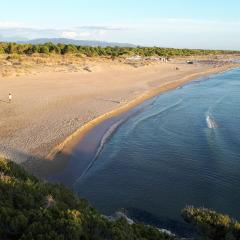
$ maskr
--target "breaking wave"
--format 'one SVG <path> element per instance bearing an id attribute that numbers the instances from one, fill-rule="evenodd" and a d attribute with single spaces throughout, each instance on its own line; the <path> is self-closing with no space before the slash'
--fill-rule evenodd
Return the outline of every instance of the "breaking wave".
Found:
<path id="1" fill-rule="evenodd" d="M 214 129 L 218 128 L 218 125 L 213 117 L 209 114 L 206 116 L 206 122 L 209 129 Z"/>
<path id="2" fill-rule="evenodd" d="M 173 104 L 170 105 L 160 109 L 160 110 L 149 115 L 143 117 L 136 121 L 135 122 L 133 128 L 136 128 L 138 124 L 143 123 L 141 122 L 147 121 L 147 120 L 158 116 L 159 115 L 171 110 L 179 106 L 183 101 L 183 99 L 181 99 L 179 100 Z"/>
<path id="3" fill-rule="evenodd" d="M 93 165 L 94 163 L 97 159 L 103 148 L 106 143 L 117 129 L 129 118 L 123 118 L 112 125 L 106 132 L 102 138 L 95 154 L 92 160 L 84 171 L 76 181 L 76 184 L 84 175 L 88 174 L 87 173 Z"/>

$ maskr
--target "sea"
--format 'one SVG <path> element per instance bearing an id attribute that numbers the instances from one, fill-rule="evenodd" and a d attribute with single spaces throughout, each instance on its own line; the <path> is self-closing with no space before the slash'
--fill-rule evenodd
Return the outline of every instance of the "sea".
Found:
<path id="1" fill-rule="evenodd" d="M 92 205 L 105 215 L 112 216 L 117 212 L 121 212 L 135 221 L 154 225 L 160 228 L 167 229 L 182 236 L 189 236 L 193 230 L 184 222 L 181 216 L 181 211 L 185 206 L 205 207 L 227 214 L 236 219 L 240 218 L 240 69 L 232 69 L 232 70 L 198 79 L 176 89 L 161 94 L 147 101 L 129 112 L 106 121 L 90 132 L 83 141 L 75 148 L 75 156 L 71 161 L 71 168 L 75 169 L 72 187 L 81 197 L 88 199 Z M 78 164 L 85 161 L 84 170 L 78 171 Z"/>

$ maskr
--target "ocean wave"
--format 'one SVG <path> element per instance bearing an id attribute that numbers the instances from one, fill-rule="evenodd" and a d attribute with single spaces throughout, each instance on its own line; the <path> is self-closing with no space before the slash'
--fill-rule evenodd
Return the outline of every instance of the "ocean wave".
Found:
<path id="1" fill-rule="evenodd" d="M 106 132 L 101 139 L 100 143 L 98 147 L 94 156 L 91 161 L 87 167 L 79 177 L 76 181 L 75 184 L 83 177 L 84 177 L 91 168 L 99 156 L 103 148 L 106 143 L 110 138 L 123 123 L 127 121 L 128 117 L 124 117 L 126 118 L 123 118 L 112 125 L 111 126 Z"/>
<path id="2" fill-rule="evenodd" d="M 183 99 L 178 100 L 176 103 L 175 103 L 162 109 L 159 111 L 149 115 L 145 116 L 141 118 L 137 121 L 135 123 L 133 126 L 133 130 L 136 126 L 137 128 L 137 125 L 154 117 L 158 116 L 158 115 L 170 110 L 177 107 L 178 106 L 182 103 Z"/>
<path id="3" fill-rule="evenodd" d="M 221 103 L 223 102 L 223 100 L 228 96 L 226 95 L 225 95 L 221 97 L 210 106 L 209 107 L 205 115 L 206 115 L 206 122 L 209 129 L 213 129 L 218 128 L 218 125 L 214 118 L 212 113 L 213 113 L 215 108 Z"/>
<path id="4" fill-rule="evenodd" d="M 218 125 L 215 120 L 211 115 L 207 115 L 206 118 L 207 125 L 209 129 L 213 129 L 218 128 Z"/>

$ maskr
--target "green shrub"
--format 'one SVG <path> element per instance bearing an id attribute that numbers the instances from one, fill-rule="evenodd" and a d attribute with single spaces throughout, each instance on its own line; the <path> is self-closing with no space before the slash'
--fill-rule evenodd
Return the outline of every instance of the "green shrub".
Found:
<path id="1" fill-rule="evenodd" d="M 196 208 L 189 206 L 190 207 L 186 207 L 182 212 L 182 215 L 185 221 L 192 224 L 197 227 L 202 236 L 206 239 L 217 240 L 225 240 L 229 239 L 234 240 L 239 240 L 240 238 L 240 223 L 232 219 L 227 215 L 220 214 L 212 210 L 207 209 L 203 208 Z"/>
<path id="2" fill-rule="evenodd" d="M 41 53 L 48 54 L 49 53 L 49 49 L 48 46 L 47 46 L 43 45 L 45 46 L 40 46 L 39 49 L 39 53 Z"/>

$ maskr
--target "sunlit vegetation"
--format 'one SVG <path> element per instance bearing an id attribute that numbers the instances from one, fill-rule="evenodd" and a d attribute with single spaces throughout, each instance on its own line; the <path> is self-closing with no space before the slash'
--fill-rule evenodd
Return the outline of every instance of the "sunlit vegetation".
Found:
<path id="1" fill-rule="evenodd" d="M 198 230 L 203 238 L 203 239 L 216 240 L 239 240 L 240 238 L 240 222 L 236 222 L 238 221 L 232 219 L 227 215 L 220 214 L 212 210 L 201 208 L 187 207 L 182 211 L 182 215 L 186 222 L 190 223 L 197 227 Z"/>
<path id="2" fill-rule="evenodd" d="M 148 47 L 135 47 L 137 48 L 129 47 L 100 47 L 82 46 L 78 46 L 70 44 L 56 44 L 50 43 L 33 45 L 31 44 L 2 43 L 1 43 L 0 44 L 0 54 L 23 54 L 30 55 L 38 53 L 47 54 L 59 54 L 63 55 L 68 54 L 77 54 L 80 56 L 94 57 L 99 56 L 109 56 L 113 58 L 123 56 L 130 56 L 137 55 L 145 57 L 154 56 L 163 56 L 167 57 L 176 56 L 183 56 L 206 55 L 229 54 L 240 53 L 237 51 L 211 50 L 191 49 L 178 49 L 170 48 Z"/>

